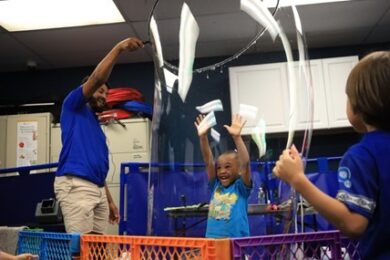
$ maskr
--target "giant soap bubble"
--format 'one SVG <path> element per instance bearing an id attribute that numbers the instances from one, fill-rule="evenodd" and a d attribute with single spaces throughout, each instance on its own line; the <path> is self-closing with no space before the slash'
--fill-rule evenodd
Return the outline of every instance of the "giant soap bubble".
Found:
<path id="1" fill-rule="evenodd" d="M 210 197 L 207 175 L 204 168 L 197 132 L 194 122 L 199 113 L 206 115 L 201 127 L 209 129 L 209 144 L 215 159 L 224 151 L 235 149 L 234 144 L 224 125 L 230 125 L 232 114 L 239 113 L 247 122 L 243 138 L 250 155 L 253 187 L 248 204 L 258 204 L 259 189 L 265 192 L 264 203 L 270 202 L 287 206 L 288 211 L 293 204 L 294 192 L 283 186 L 273 177 L 271 160 L 275 160 L 285 147 L 289 147 L 294 143 L 306 159 L 310 145 L 313 113 L 313 97 L 310 70 L 304 36 L 297 10 L 294 6 L 278 7 L 276 0 L 274 8 L 268 9 L 261 0 L 237 0 L 234 19 L 243 19 L 250 26 L 256 26 L 258 30 L 251 40 L 242 43 L 242 48 L 225 58 L 211 58 L 206 60 L 194 58 L 208 54 L 198 54 L 196 46 L 201 43 L 202 34 L 219 34 L 212 20 L 202 19 L 202 14 L 197 11 L 198 5 L 219 4 L 223 7 L 224 1 L 177 1 L 177 11 L 181 19 L 159 19 L 164 16 L 164 0 L 156 2 L 150 16 L 149 35 L 154 54 L 155 76 L 155 87 L 154 110 L 152 125 L 152 142 L 148 184 L 147 234 L 152 235 L 173 236 L 177 235 L 204 236 L 206 221 L 205 214 Z M 276 56 L 280 57 L 287 75 L 287 80 L 283 86 L 287 99 L 285 105 L 287 112 L 286 123 L 288 131 L 276 135 L 269 133 L 271 107 L 263 107 L 257 102 L 256 93 L 246 93 L 247 99 L 233 106 L 230 102 L 234 93 L 229 93 L 229 79 L 228 70 L 230 66 L 248 65 L 245 61 L 250 60 L 253 65 L 256 58 L 271 57 L 269 49 L 273 50 Z M 291 232 L 291 218 L 286 222 L 268 215 L 251 215 L 249 217 L 251 236 L 274 233 Z M 178 44 L 174 46 L 164 43 L 165 36 L 159 33 L 160 29 L 177 35 Z M 168 61 L 173 52 L 178 52 L 179 61 Z M 219 53 L 218 44 L 213 52 Z M 300 133 L 296 133 L 298 121 Z M 252 53 L 252 59 L 246 58 Z"/>

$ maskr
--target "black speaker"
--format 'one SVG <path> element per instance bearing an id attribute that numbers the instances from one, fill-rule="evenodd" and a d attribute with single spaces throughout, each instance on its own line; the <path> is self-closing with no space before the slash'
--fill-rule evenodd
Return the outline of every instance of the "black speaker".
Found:
<path id="1" fill-rule="evenodd" d="M 38 203 L 37 204 L 35 212 L 35 219 L 38 224 L 49 224 L 62 223 L 63 219 L 61 209 L 59 206 L 59 202 L 52 198 L 48 199 L 45 199 Z"/>

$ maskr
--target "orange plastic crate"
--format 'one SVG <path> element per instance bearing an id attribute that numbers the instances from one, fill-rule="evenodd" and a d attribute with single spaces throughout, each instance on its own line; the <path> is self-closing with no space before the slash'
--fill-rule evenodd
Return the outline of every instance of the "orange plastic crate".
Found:
<path id="1" fill-rule="evenodd" d="M 129 236 L 95 235 L 81 235 L 81 259 L 101 259 L 124 260 L 154 260 L 158 259 L 169 260 L 173 259 L 188 260 L 217 260 L 221 259 L 226 260 L 231 260 L 230 239 L 213 239 L 197 238 L 175 237 Z"/>

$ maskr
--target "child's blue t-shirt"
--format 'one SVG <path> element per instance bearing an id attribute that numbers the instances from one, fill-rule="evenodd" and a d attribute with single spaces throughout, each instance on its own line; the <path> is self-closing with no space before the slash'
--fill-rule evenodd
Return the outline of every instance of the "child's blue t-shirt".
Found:
<path id="1" fill-rule="evenodd" d="M 108 171 L 108 148 L 106 142 L 106 138 L 94 111 L 87 105 L 87 101 L 84 97 L 81 86 L 68 94 L 63 103 L 60 120 L 61 126 L 61 131 L 62 149 L 60 155 L 56 176 L 71 175 L 85 179 L 101 187 L 104 186 L 105 181 Z"/>
<path id="2" fill-rule="evenodd" d="M 249 228 L 247 211 L 248 209 L 248 198 L 251 191 L 251 187 L 247 187 L 243 182 L 241 177 L 240 177 L 227 187 L 223 186 L 218 179 L 215 178 L 209 182 L 209 186 L 212 191 L 212 195 L 209 207 L 208 219 L 207 222 L 206 237 L 211 238 L 246 237 L 244 236 L 249 236 Z"/>
<path id="3" fill-rule="evenodd" d="M 337 198 L 344 203 L 350 210 L 366 217 L 369 221 L 367 229 L 360 240 L 359 247 L 363 259 L 390 259 L 390 249 L 389 245 L 390 233 L 390 209 L 389 205 L 390 197 L 390 133 L 382 131 L 375 131 L 365 134 L 359 143 L 351 147 L 346 153 L 340 163 L 338 174 L 339 189 Z"/>

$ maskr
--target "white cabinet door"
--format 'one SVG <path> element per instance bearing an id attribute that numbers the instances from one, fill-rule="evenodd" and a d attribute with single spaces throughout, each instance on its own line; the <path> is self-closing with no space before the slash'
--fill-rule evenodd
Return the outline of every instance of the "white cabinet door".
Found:
<path id="1" fill-rule="evenodd" d="M 58 162 L 62 146 L 61 137 L 61 129 L 59 124 L 53 124 L 51 128 L 51 138 L 50 142 L 51 152 L 50 161 L 51 163 Z"/>
<path id="2" fill-rule="evenodd" d="M 326 107 L 326 99 L 322 69 L 322 64 L 321 60 L 310 60 L 310 68 L 312 85 L 313 111 L 313 129 L 319 129 L 328 127 L 328 121 Z M 297 130 L 305 130 L 310 120 L 309 106 L 311 99 L 309 91 L 311 91 L 307 89 L 307 84 L 305 79 L 298 80 L 303 73 L 299 73 L 299 65 L 297 62 L 294 67 L 297 77 L 297 111 L 298 115 Z"/>
<path id="3" fill-rule="evenodd" d="M 107 138 L 107 142 L 111 153 L 121 153 L 126 152 L 130 153 L 137 152 L 145 152 L 150 149 L 149 144 L 150 123 L 148 119 L 139 118 L 141 119 L 135 119 L 121 120 L 122 124 L 115 123 L 107 125 L 102 126 Z"/>
<path id="4" fill-rule="evenodd" d="M 288 91 L 286 63 L 274 63 L 272 64 L 234 67 L 229 68 L 230 92 L 232 113 L 238 113 L 240 104 L 244 104 L 254 106 L 258 108 L 258 115 L 256 119 L 252 120 L 248 120 L 241 134 L 251 134 L 251 132 L 256 126 L 260 118 L 264 119 L 266 123 L 266 133 L 279 132 L 287 131 L 288 107 Z"/>
<path id="5" fill-rule="evenodd" d="M 110 151 L 109 158 L 109 171 L 106 180 L 107 183 L 120 183 L 120 176 L 121 164 L 124 163 L 137 162 L 141 162 L 145 163 L 150 161 L 150 157 L 149 152 L 131 153 L 111 153 Z"/>
<path id="6" fill-rule="evenodd" d="M 230 89 L 232 112 L 239 112 L 240 103 L 254 106 L 258 108 L 258 117 L 254 120 L 248 120 L 246 126 L 243 130 L 242 134 L 250 134 L 257 124 L 259 119 L 262 118 L 266 121 L 266 133 L 284 132 L 288 131 L 288 117 L 289 113 L 288 86 L 286 67 L 286 63 L 275 63 L 271 64 L 234 67 L 229 68 Z M 310 65 L 313 87 L 314 106 L 313 123 L 313 129 L 333 128 L 350 126 L 346 114 L 346 99 L 345 88 L 347 77 L 354 66 L 358 61 L 358 56 L 352 56 L 348 57 L 334 58 L 315 60 L 311 60 Z M 297 111 L 298 115 L 297 130 L 302 130 L 306 128 L 309 116 L 308 113 L 308 104 L 309 100 L 305 84 L 297 84 Z M 298 72 L 298 65 L 295 63 L 295 70 Z"/>
<path id="7" fill-rule="evenodd" d="M 325 85 L 326 93 L 327 107 L 329 126 L 330 128 L 335 127 L 343 127 L 350 126 L 346 113 L 346 101 L 347 99 L 345 91 L 346 83 L 349 74 L 352 69 L 358 61 L 358 56 L 351 56 L 349 57 L 322 59 Z"/>
<path id="8" fill-rule="evenodd" d="M 123 125 L 116 123 L 102 126 L 107 138 L 107 142 L 109 150 L 109 162 L 110 164 L 107 179 L 107 183 L 120 183 L 120 179 L 119 179 L 121 163 L 134 162 L 149 162 L 150 158 L 150 129 L 151 125 L 148 119 L 141 118 L 139 119 L 135 119 L 121 120 Z"/>
<path id="9" fill-rule="evenodd" d="M 50 163 L 56 163 L 59 161 L 59 157 L 61 150 L 62 146 L 61 137 L 61 129 L 59 124 L 52 124 L 51 129 L 50 148 Z M 52 172 L 56 172 L 57 170 L 57 168 L 51 168 L 50 171 Z"/>

